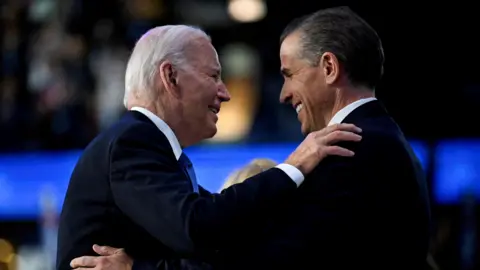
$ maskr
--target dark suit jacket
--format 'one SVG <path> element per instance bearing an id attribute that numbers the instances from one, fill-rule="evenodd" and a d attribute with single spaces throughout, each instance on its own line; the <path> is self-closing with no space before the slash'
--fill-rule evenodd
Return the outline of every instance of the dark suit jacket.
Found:
<path id="1" fill-rule="evenodd" d="M 258 224 L 256 228 L 245 229 L 244 241 L 237 243 L 237 248 L 222 251 L 223 264 L 217 268 L 234 269 L 414 269 L 424 269 L 426 260 L 429 239 L 430 213 L 426 182 L 421 166 L 398 126 L 389 116 L 379 101 L 372 101 L 359 107 L 346 117 L 343 123 L 352 123 L 363 129 L 362 141 L 358 143 L 343 143 L 339 144 L 355 151 L 355 157 L 327 157 L 301 185 L 294 200 L 285 201 L 283 205 L 272 210 L 270 215 L 264 222 L 269 223 L 263 231 Z"/>
<path id="2" fill-rule="evenodd" d="M 57 269 L 70 269 L 69 262 L 75 257 L 93 254 L 92 244 L 108 245 L 125 248 L 127 252 L 135 258 L 146 259 L 156 258 L 169 259 L 181 257 L 196 258 L 193 252 L 204 260 L 219 249 L 223 249 L 237 242 L 235 231 L 247 215 L 270 208 L 273 203 L 294 193 L 297 188 L 295 183 L 281 170 L 274 168 L 263 173 L 242 184 L 233 186 L 219 195 L 213 195 L 200 187 L 200 194 L 194 193 L 187 175 L 177 162 L 167 138 L 147 117 L 135 111 L 127 113 L 117 124 L 94 139 L 82 154 L 72 174 L 61 214 L 58 242 Z"/>

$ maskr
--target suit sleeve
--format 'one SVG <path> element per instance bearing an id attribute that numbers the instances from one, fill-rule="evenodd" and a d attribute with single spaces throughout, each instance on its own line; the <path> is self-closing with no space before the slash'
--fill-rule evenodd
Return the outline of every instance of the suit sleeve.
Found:
<path id="1" fill-rule="evenodd" d="M 273 231 L 261 241 L 249 239 L 253 244 L 249 248 L 247 253 L 239 257 L 237 251 L 226 255 L 226 261 L 229 269 L 272 269 L 297 268 L 305 256 L 316 256 L 325 263 L 330 262 L 339 265 L 346 262 L 339 258 L 324 254 L 342 254 L 349 249 L 355 249 L 362 248 L 363 243 L 344 245 L 343 243 L 351 243 L 354 236 L 349 234 L 352 224 L 363 227 L 362 220 L 368 220 L 369 214 L 364 210 L 377 206 L 380 197 L 385 196 L 387 187 L 375 179 L 366 179 L 358 175 L 368 175 L 361 171 L 375 169 L 373 164 L 367 168 L 358 166 L 358 162 L 352 158 L 336 157 L 327 157 L 314 171 L 311 176 L 315 180 L 307 179 L 303 185 L 302 198 L 297 198 L 302 201 L 301 207 L 294 207 L 284 214 L 285 218 L 279 222 L 281 226 L 272 225 Z M 342 145 L 360 154 L 354 158 L 361 159 L 366 163 L 383 151 L 377 151 L 368 141 L 356 146 L 349 144 Z M 306 247 L 316 246 L 315 252 L 306 249 Z M 388 179 L 383 179 L 383 183 L 388 183 Z M 317 255 L 309 255 L 305 253 L 312 253 Z M 369 153 L 367 157 L 362 153 Z"/>
<path id="2" fill-rule="evenodd" d="M 114 200 L 121 211 L 154 237 L 177 253 L 186 255 L 191 254 L 198 249 L 208 249 L 213 250 L 222 248 L 231 243 L 240 220 L 244 220 L 255 211 L 259 211 L 281 198 L 285 198 L 296 190 L 296 185 L 281 169 L 272 169 L 249 179 L 241 184 L 233 186 L 225 190 L 220 194 L 200 195 L 192 191 L 190 182 L 179 166 L 165 137 L 160 134 L 153 126 L 141 124 L 127 130 L 112 144 L 110 152 L 110 181 Z"/>
<path id="3" fill-rule="evenodd" d="M 256 235 L 257 240 L 252 237 L 248 240 L 251 244 L 248 250 L 240 256 L 238 250 L 233 249 L 224 254 L 224 263 L 228 265 L 227 269 L 250 269 L 254 270 L 267 269 L 294 269 L 298 268 L 303 269 L 300 265 L 303 257 L 307 251 L 305 247 L 310 246 L 312 242 L 317 243 L 317 247 L 316 254 L 322 254 L 323 248 L 333 248 L 330 244 L 332 239 L 337 236 L 331 234 L 339 228 L 329 229 L 334 226 L 339 226 L 344 223 L 342 220 L 348 219 L 348 209 L 340 209 L 343 207 L 337 202 L 341 201 L 344 204 L 355 201 L 355 197 L 362 196 L 360 191 L 351 189 L 335 192 L 335 194 L 330 194 L 330 198 L 322 198 L 325 204 L 321 209 L 316 202 L 318 198 L 302 198 L 307 201 L 301 207 L 289 209 L 284 219 L 277 220 L 281 225 L 270 224 L 270 232 L 265 233 L 269 236 Z M 328 177 L 328 181 L 341 181 L 348 176 L 348 166 L 339 166 L 335 169 L 329 168 L 333 174 L 325 173 L 317 174 L 317 177 Z M 306 189 L 309 185 L 311 180 L 308 178 L 304 185 Z M 342 174 L 334 175 L 333 172 L 338 172 Z M 322 236 L 318 237 L 319 232 Z"/>
<path id="4" fill-rule="evenodd" d="M 134 260 L 131 270 L 163 270 L 159 265 L 160 263 L 155 261 L 139 260 Z"/>

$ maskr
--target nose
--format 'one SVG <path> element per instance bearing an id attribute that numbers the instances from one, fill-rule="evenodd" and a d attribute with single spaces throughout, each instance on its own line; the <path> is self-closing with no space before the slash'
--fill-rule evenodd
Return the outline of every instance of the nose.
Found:
<path id="1" fill-rule="evenodd" d="M 217 97 L 222 101 L 220 102 L 228 102 L 231 98 L 230 94 L 225 84 L 223 82 L 218 89 Z"/>
<path id="2" fill-rule="evenodd" d="M 281 90 L 279 99 L 280 103 L 286 103 L 290 102 L 290 101 L 292 97 L 292 94 L 284 85 Z"/>

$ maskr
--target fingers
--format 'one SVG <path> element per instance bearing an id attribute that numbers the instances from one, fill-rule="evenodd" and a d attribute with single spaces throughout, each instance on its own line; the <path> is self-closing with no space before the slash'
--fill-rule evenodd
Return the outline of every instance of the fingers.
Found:
<path id="1" fill-rule="evenodd" d="M 72 268 L 76 268 L 83 267 L 92 268 L 96 266 L 98 262 L 98 257 L 90 256 L 83 256 L 73 259 L 70 264 L 70 265 Z"/>
<path id="2" fill-rule="evenodd" d="M 356 142 L 361 140 L 362 138 L 361 136 L 355 133 L 346 131 L 339 131 L 337 130 L 323 137 L 322 140 L 326 145 L 334 144 L 341 141 L 354 141 Z"/>
<path id="3" fill-rule="evenodd" d="M 327 146 L 325 152 L 328 155 L 332 155 L 348 157 L 354 156 L 354 152 L 345 148 L 344 148 L 337 146 Z"/>
<path id="4" fill-rule="evenodd" d="M 100 246 L 95 244 L 94 246 L 93 244 L 93 250 L 98 254 L 104 256 L 112 255 L 122 251 L 123 249 L 111 247 L 109 246 Z"/>
<path id="5" fill-rule="evenodd" d="M 362 129 L 354 125 L 355 124 L 339 123 L 341 124 L 336 124 L 328 126 L 324 129 L 323 129 L 325 133 L 323 134 L 325 135 L 329 133 L 333 132 L 337 130 L 348 131 L 352 132 L 361 133 L 362 131 Z"/>

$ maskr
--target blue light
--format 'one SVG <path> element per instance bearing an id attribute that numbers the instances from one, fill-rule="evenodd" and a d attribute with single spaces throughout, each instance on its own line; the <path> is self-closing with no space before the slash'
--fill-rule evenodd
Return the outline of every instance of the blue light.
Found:
<path id="1" fill-rule="evenodd" d="M 476 140 L 458 140 L 456 141 L 447 141 L 440 143 L 437 147 L 435 162 L 435 172 L 433 182 L 433 194 L 436 202 L 442 204 L 456 204 L 461 203 L 464 197 L 470 194 L 480 199 L 480 141 Z"/>
<path id="2" fill-rule="evenodd" d="M 80 151 L 33 153 L 9 155 L 0 155 L 0 218 L 6 219 L 27 218 L 37 218 L 40 212 L 41 195 L 47 192 L 55 201 L 56 208 L 60 211 L 71 173 L 81 153 Z M 292 151 L 296 148 L 297 144 L 272 144 L 268 145 L 204 145 L 190 148 L 185 150 L 193 163 L 199 183 L 208 190 L 216 193 L 231 172 L 242 167 L 255 158 L 269 158 L 279 162 L 284 161 Z M 421 142 L 412 142 L 412 146 L 425 167 L 428 150 Z"/>

